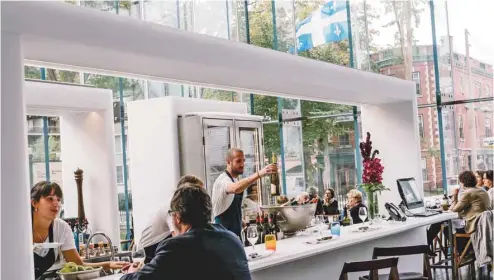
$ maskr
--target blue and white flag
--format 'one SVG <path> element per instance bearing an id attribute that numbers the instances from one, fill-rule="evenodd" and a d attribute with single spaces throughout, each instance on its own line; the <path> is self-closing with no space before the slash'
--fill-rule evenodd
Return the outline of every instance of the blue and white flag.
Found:
<path id="1" fill-rule="evenodd" d="M 326 3 L 315 11 L 308 17 L 299 23 L 296 28 L 297 48 L 297 52 L 308 50 L 327 43 L 340 41 L 348 38 L 347 10 L 345 1 L 331 1 Z"/>

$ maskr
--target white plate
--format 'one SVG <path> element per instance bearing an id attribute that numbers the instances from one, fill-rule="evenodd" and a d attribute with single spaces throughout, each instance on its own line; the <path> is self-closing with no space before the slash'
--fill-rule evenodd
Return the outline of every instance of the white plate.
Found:
<path id="1" fill-rule="evenodd" d="M 55 242 L 50 242 L 52 243 L 34 243 L 33 246 L 33 250 L 40 249 L 58 249 L 63 244 Z"/>
<path id="2" fill-rule="evenodd" d="M 248 253 L 247 256 L 248 261 L 252 261 L 262 259 L 267 257 L 273 254 L 275 251 L 270 250 L 266 250 L 261 252 L 256 252 L 256 256 L 254 257 L 251 255 L 254 253 Z"/>
<path id="3" fill-rule="evenodd" d="M 338 236 L 334 236 L 330 235 L 332 237 L 329 239 L 321 240 L 321 238 L 320 237 L 313 239 L 310 240 L 305 242 L 307 244 L 314 245 L 318 244 L 322 244 L 330 242 L 338 238 Z"/>

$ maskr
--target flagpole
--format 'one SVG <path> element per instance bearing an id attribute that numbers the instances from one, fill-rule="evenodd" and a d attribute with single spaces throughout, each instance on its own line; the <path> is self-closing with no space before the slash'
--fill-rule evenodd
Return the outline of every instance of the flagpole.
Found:
<path id="1" fill-rule="evenodd" d="M 362 171 L 361 164 L 361 159 L 359 150 L 360 134 L 358 120 L 358 110 L 357 106 L 353 106 L 352 110 L 353 114 L 355 142 L 355 164 L 357 172 L 357 183 L 360 184 L 361 182 Z M 353 43 L 351 20 L 350 1 L 347 0 L 346 3 L 347 21 L 348 29 L 349 51 L 349 65 L 351 68 L 355 68 L 354 64 Z"/>
<path id="2" fill-rule="evenodd" d="M 283 189 L 283 194 L 287 194 L 286 187 L 286 178 L 284 145 L 282 113 L 283 107 L 283 100 L 281 97 L 277 97 L 278 117 L 279 134 L 280 140 L 280 147 L 281 169 L 281 174 Z M 277 28 L 276 19 L 276 9 L 275 0 L 272 0 L 271 3 L 272 22 L 273 26 L 273 49 L 278 50 Z"/>
<path id="3" fill-rule="evenodd" d="M 298 51 L 297 46 L 298 48 L 296 33 L 296 5 L 295 0 L 292 0 L 292 5 L 293 23 L 293 28 L 294 46 L 294 53 L 296 57 L 298 55 Z"/>
<path id="4" fill-rule="evenodd" d="M 246 42 L 247 44 L 251 44 L 250 35 L 249 14 L 248 9 L 248 0 L 244 0 L 244 10 L 245 22 L 246 28 L 245 26 L 246 38 Z M 250 93 L 250 114 L 254 115 L 255 114 L 254 101 L 254 94 L 252 93 Z"/>

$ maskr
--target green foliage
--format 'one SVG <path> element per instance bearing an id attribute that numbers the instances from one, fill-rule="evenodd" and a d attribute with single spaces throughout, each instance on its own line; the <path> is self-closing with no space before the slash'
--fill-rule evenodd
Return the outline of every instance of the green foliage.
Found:
<path id="1" fill-rule="evenodd" d="M 36 67 L 28 66 L 26 66 L 24 67 L 25 71 L 25 78 L 28 79 L 40 79 L 41 77 L 40 68 Z"/>

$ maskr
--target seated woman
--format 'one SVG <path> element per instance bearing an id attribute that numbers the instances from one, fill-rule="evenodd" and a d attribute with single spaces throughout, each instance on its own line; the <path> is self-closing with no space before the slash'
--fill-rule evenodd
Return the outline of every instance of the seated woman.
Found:
<path id="1" fill-rule="evenodd" d="M 340 214 L 338 208 L 338 202 L 335 198 L 335 194 L 333 188 L 329 188 L 325 190 L 325 192 L 323 202 L 323 210 L 325 215 L 335 215 Z"/>
<path id="2" fill-rule="evenodd" d="M 43 181 L 36 184 L 31 190 L 32 233 L 33 235 L 33 243 L 43 243 L 48 242 L 61 244 L 60 249 L 66 262 L 72 262 L 81 265 L 95 267 L 102 267 L 107 270 L 110 269 L 121 269 L 126 263 L 120 262 L 84 263 L 76 249 L 73 234 L 69 225 L 61 219 L 57 218 L 63 195 L 59 184 Z M 59 254 L 58 249 L 53 249 L 37 248 L 33 251 L 34 257 L 34 267 L 36 279 L 43 275 L 58 260 Z"/>
<path id="3" fill-rule="evenodd" d="M 483 175 L 483 183 L 488 193 L 491 203 L 491 208 L 494 208 L 494 197 L 493 178 L 493 170 L 487 170 Z"/>
<path id="4" fill-rule="evenodd" d="M 483 180 L 485 171 L 479 171 L 481 170 L 475 172 L 475 173 L 477 184 L 476 186 L 479 188 L 482 188 L 487 191 L 488 189 L 484 184 Z"/>
<path id="5" fill-rule="evenodd" d="M 355 189 L 353 189 L 348 192 L 347 197 L 347 208 L 350 212 L 350 215 L 353 220 L 353 224 L 363 223 L 359 216 L 359 209 L 362 207 L 367 208 L 362 202 L 362 193 Z M 366 221 L 368 221 L 368 218 L 366 218 Z"/>
<path id="6" fill-rule="evenodd" d="M 464 191 L 460 198 L 458 198 L 458 193 L 455 193 L 453 200 L 453 204 L 451 208 L 451 211 L 459 213 L 460 217 L 465 218 L 465 230 L 457 229 L 457 232 L 462 232 L 470 233 L 474 231 L 477 218 L 479 217 L 482 212 L 492 209 L 491 207 L 488 194 L 482 189 L 476 187 L 477 182 L 474 174 L 470 171 L 465 171 L 459 174 L 459 182 Z"/>

